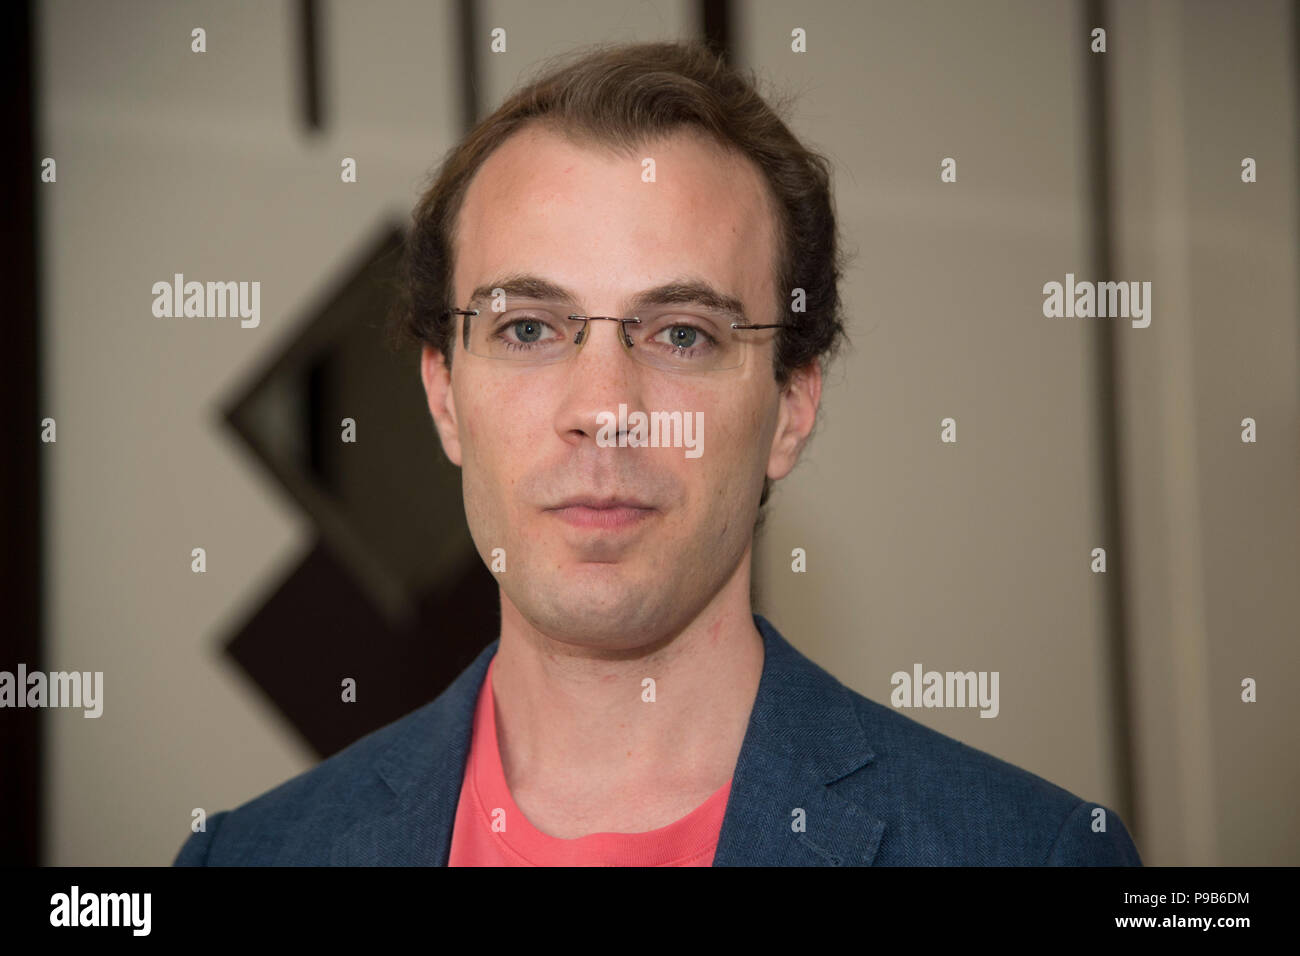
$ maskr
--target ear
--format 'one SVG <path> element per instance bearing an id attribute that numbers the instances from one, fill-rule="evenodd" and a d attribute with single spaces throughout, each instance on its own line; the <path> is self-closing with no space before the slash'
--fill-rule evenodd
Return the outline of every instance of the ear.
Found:
<path id="1" fill-rule="evenodd" d="M 422 351 L 420 369 L 429 409 L 447 457 L 457 466 L 461 466 L 461 448 L 453 392 L 451 386 L 451 374 L 441 351 L 430 345 L 425 345 Z"/>
<path id="2" fill-rule="evenodd" d="M 771 448 L 766 476 L 776 481 L 784 478 L 794 467 L 813 429 L 819 405 L 822 386 L 822 373 L 820 363 L 815 359 L 807 365 L 795 371 L 779 397 L 778 421 Z"/>

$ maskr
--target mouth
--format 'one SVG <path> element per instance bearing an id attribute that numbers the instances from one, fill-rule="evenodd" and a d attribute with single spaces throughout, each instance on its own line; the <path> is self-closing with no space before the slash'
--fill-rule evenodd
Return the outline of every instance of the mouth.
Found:
<path id="1" fill-rule="evenodd" d="M 639 501 L 624 499 L 575 498 L 545 510 L 569 525 L 577 527 L 603 529 L 623 529 L 633 527 L 650 517 L 656 509 Z"/>

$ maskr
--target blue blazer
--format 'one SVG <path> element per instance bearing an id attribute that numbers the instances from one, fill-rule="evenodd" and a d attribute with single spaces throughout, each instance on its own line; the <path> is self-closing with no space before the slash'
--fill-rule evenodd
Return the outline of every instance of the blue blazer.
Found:
<path id="1" fill-rule="evenodd" d="M 736 768 L 714 859 L 714 866 L 1017 865 L 1142 865 L 1137 850 L 1118 815 L 1106 808 L 1104 832 L 1093 832 L 1094 805 L 1037 776 L 926 727 L 904 715 L 853 692 L 790 645 L 762 616 L 754 615 L 766 648 L 761 680 Z M 446 865 L 469 745 L 477 695 L 498 642 L 494 641 L 437 699 L 357 741 L 311 769 L 243 805 L 209 817 L 206 831 L 189 836 L 174 865 Z"/>

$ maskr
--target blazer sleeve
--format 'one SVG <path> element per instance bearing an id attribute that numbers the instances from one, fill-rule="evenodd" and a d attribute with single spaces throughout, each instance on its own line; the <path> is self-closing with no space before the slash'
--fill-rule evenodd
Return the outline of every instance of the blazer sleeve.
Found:
<path id="1" fill-rule="evenodd" d="M 230 811 L 221 811 L 207 819 L 206 831 L 192 833 L 180 850 L 172 865 L 177 867 L 184 866 L 209 866 L 208 859 L 212 845 L 222 824 Z"/>
<path id="2" fill-rule="evenodd" d="M 1134 842 L 1118 814 L 1109 808 L 1081 800 L 1064 821 L 1043 865 L 1056 866 L 1143 866 Z M 1094 829 L 1094 817 L 1097 810 L 1104 811 L 1105 829 L 1102 833 Z"/>

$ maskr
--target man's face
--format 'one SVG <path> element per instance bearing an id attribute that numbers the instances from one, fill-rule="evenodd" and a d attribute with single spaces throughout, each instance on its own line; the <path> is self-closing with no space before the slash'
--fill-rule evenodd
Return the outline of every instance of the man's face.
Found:
<path id="1" fill-rule="evenodd" d="M 438 352 L 426 347 L 421 368 L 429 400 L 448 458 L 461 467 L 468 525 L 481 557 L 492 567 L 495 549 L 504 549 L 506 571 L 496 574 L 507 601 L 534 627 L 556 640 L 609 649 L 637 648 L 674 634 L 700 614 L 746 558 L 765 474 L 778 479 L 790 470 L 812 424 L 820 378 L 781 395 L 772 372 L 773 330 L 740 332 L 752 338 L 740 368 L 687 375 L 635 363 L 619 341 L 617 322 L 588 322 L 586 343 L 570 361 L 530 368 L 465 352 L 458 334 L 449 377 Z M 633 294 L 673 281 L 701 282 L 742 303 L 749 323 L 778 322 L 774 284 L 775 224 L 758 168 L 690 132 L 645 145 L 636 157 L 619 157 L 532 125 L 514 134 L 487 159 L 468 187 L 455 236 L 454 305 L 492 316 L 491 303 L 468 301 L 476 289 L 502 286 L 510 276 L 533 275 L 574 292 L 567 312 L 625 317 Z M 683 447 L 604 447 L 597 442 L 602 412 L 617 414 L 621 403 L 630 412 L 679 412 L 703 423 L 702 455 L 688 458 Z M 602 512 L 573 503 L 583 497 L 628 499 L 641 507 Z M 655 181 L 642 181 L 642 156 L 655 160 Z"/>

